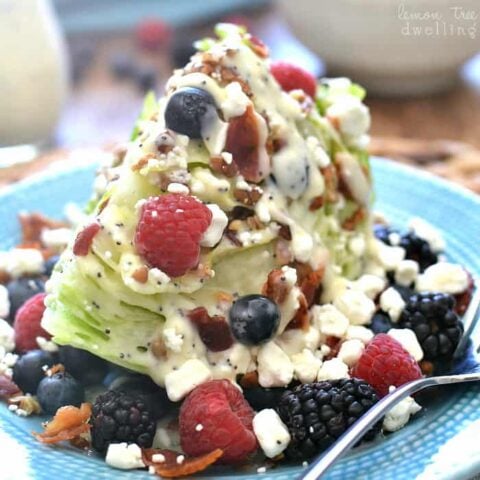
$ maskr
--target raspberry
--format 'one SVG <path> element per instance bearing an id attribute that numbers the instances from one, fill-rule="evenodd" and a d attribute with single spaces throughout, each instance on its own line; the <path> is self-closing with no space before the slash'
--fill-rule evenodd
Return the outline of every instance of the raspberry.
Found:
<path id="1" fill-rule="evenodd" d="M 365 380 L 372 385 L 380 396 L 385 396 L 389 391 L 390 386 L 398 387 L 408 382 L 423 377 L 418 364 L 414 359 L 401 345 L 398 341 L 386 334 L 378 334 L 374 338 L 368 345 L 357 363 L 352 370 L 352 376 Z"/>
<path id="2" fill-rule="evenodd" d="M 241 462 L 257 449 L 257 442 L 252 425 L 254 412 L 245 399 L 239 389 L 226 380 L 214 380 L 205 383 L 193 390 L 184 402 L 180 410 L 179 421 L 181 446 L 187 455 L 198 456 L 208 453 L 218 448 L 222 449 L 224 453 L 220 460 L 221 463 L 232 464 Z"/>
<path id="3" fill-rule="evenodd" d="M 315 97 L 317 84 L 313 75 L 299 67 L 290 63 L 281 61 L 272 62 L 270 69 L 272 74 L 283 89 L 288 92 L 295 89 L 300 89 L 313 98 Z"/>
<path id="4" fill-rule="evenodd" d="M 51 336 L 41 327 L 41 320 L 45 309 L 44 300 L 47 294 L 43 293 L 38 293 L 25 302 L 21 308 L 17 312 L 14 323 L 15 340 L 16 350 L 22 353 L 28 351 L 33 350 L 38 348 L 36 338 L 40 336 L 50 340 Z"/>
<path id="5" fill-rule="evenodd" d="M 135 242 L 138 253 L 147 261 L 149 265 L 160 269 L 171 277 L 179 277 L 198 265 L 200 252 L 200 243 L 203 233 L 207 230 L 212 218 L 212 213 L 206 206 L 192 196 L 179 194 L 168 194 L 157 197 L 152 197 L 144 204 L 136 231 Z"/>

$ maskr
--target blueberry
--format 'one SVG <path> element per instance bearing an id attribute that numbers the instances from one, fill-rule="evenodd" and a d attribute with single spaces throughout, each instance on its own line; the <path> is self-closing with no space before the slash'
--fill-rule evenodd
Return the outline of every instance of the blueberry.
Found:
<path id="1" fill-rule="evenodd" d="M 54 268 L 58 261 L 60 257 L 59 255 L 54 255 L 47 259 L 45 263 L 44 270 L 44 274 L 48 277 L 50 277 Z"/>
<path id="2" fill-rule="evenodd" d="M 165 389 L 154 383 L 150 377 L 141 374 L 133 373 L 131 374 L 123 374 L 111 382 L 109 389 L 122 392 L 127 393 L 135 397 L 142 397 L 147 405 L 154 414 L 155 419 L 159 419 L 165 416 L 167 412 L 171 410 L 175 404 L 169 400 Z"/>
<path id="3" fill-rule="evenodd" d="M 85 399 L 85 394 L 83 386 L 69 374 L 65 372 L 57 372 L 51 376 L 42 378 L 37 390 L 37 397 L 41 407 L 45 414 L 53 415 L 61 406 L 72 405 L 78 407 Z"/>
<path id="4" fill-rule="evenodd" d="M 28 393 L 35 394 L 40 382 L 44 377 L 44 371 L 42 367 L 46 366 L 51 367 L 55 362 L 55 358 L 52 353 L 47 352 L 40 350 L 33 350 L 28 352 L 19 358 L 13 368 L 13 380 L 24 393 Z"/>
<path id="5" fill-rule="evenodd" d="M 277 305 L 267 297 L 255 294 L 241 297 L 232 305 L 229 314 L 229 320 L 233 336 L 241 343 L 248 345 L 258 345 L 267 341 L 273 337 L 279 325 L 280 319 L 280 312 Z"/>
<path id="6" fill-rule="evenodd" d="M 371 322 L 370 329 L 376 334 L 383 333 L 387 333 L 392 327 L 393 329 L 393 324 L 388 314 L 382 311 L 378 311 L 373 317 Z"/>
<path id="7" fill-rule="evenodd" d="M 7 285 L 10 303 L 10 313 L 8 319 L 9 323 L 13 323 L 17 310 L 29 299 L 38 293 L 44 292 L 45 281 L 40 277 L 23 277 L 10 281 Z"/>
<path id="8" fill-rule="evenodd" d="M 134 79 L 136 84 L 141 92 L 146 92 L 155 89 L 157 82 L 157 73 L 155 69 L 150 67 L 141 67 L 137 69 L 134 75 Z"/>
<path id="9" fill-rule="evenodd" d="M 84 385 L 89 385 L 99 383 L 104 379 L 108 369 L 108 365 L 106 361 L 94 355 L 87 351 L 70 346 L 62 346 L 59 350 L 59 361 L 64 365 L 67 372 Z"/>
<path id="10" fill-rule="evenodd" d="M 258 411 L 269 408 L 276 408 L 279 403 L 280 398 L 286 390 L 285 388 L 271 388 L 255 387 L 253 388 L 244 388 L 244 394 L 245 398 L 254 410 Z"/>
<path id="11" fill-rule="evenodd" d="M 217 115 L 216 105 L 213 98 L 207 91 L 193 87 L 185 87 L 175 92 L 170 98 L 165 111 L 165 121 L 167 128 L 194 139 L 198 139 L 202 138 L 202 128 L 212 122 Z"/>

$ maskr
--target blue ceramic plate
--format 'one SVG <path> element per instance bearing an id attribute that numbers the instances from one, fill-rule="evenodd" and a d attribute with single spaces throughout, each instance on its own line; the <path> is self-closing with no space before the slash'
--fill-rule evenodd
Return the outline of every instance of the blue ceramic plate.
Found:
<path id="1" fill-rule="evenodd" d="M 474 386 L 467 388 L 457 388 L 452 392 L 440 391 L 429 400 L 429 405 L 422 414 L 402 430 L 357 449 L 334 467 L 326 477 L 331 480 L 368 479 L 389 479 L 438 478 L 461 479 L 480 471 L 480 447 L 477 440 L 473 442 L 458 432 L 471 431 L 476 426 L 480 432 L 480 387 Z M 420 215 L 443 232 L 448 246 L 448 255 L 452 260 L 466 265 L 476 276 L 480 276 L 480 257 L 477 252 L 480 238 L 480 199 L 457 187 L 426 174 L 380 159 L 374 159 L 373 163 L 377 196 L 376 208 L 386 214 L 393 223 L 402 226 L 414 215 Z M 66 447 L 48 447 L 37 443 L 30 434 L 31 430 L 40 430 L 40 418 L 24 419 L 11 413 L 2 405 L 0 409 L 0 478 L 15 479 L 31 478 L 45 480 L 54 478 L 61 479 L 73 477 L 77 480 L 106 479 L 126 480 L 152 478 L 147 472 L 124 472 L 111 469 L 100 459 Z M 20 239 L 16 215 L 19 210 L 41 211 L 48 215 L 60 217 L 66 202 L 84 203 L 88 198 L 94 171 L 94 165 L 85 166 L 48 174 L 8 188 L 0 194 L 0 250 L 9 248 Z M 255 469 L 238 471 L 214 469 L 199 478 L 245 479 L 284 480 L 295 478 L 302 468 L 284 466 L 258 476 Z M 466 427 L 478 420 L 471 428 Z M 11 471 L 4 470 L 11 465 Z"/>

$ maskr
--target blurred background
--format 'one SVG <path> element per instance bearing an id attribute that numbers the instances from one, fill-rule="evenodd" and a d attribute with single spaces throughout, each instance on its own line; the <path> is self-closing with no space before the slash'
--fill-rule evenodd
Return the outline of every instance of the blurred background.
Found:
<path id="1" fill-rule="evenodd" d="M 193 52 L 192 41 L 212 33 L 212 25 L 221 20 L 245 25 L 269 46 L 272 58 L 290 60 L 319 76 L 349 76 L 368 88 L 367 102 L 372 114 L 372 153 L 386 156 L 430 170 L 480 193 L 480 2 L 474 0 L 202 0 L 0 0 L 0 43 L 3 47 L 0 62 L 0 187 L 64 161 L 81 161 L 82 155 L 96 155 L 99 151 L 127 139 L 146 91 L 154 89 L 159 95 L 173 68 L 183 66 Z"/>

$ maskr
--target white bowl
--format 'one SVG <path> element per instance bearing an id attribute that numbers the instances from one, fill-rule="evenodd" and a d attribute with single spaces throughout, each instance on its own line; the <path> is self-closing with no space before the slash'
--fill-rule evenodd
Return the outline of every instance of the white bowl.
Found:
<path id="1" fill-rule="evenodd" d="M 480 49 L 480 0 L 278 0 L 283 11 L 294 32 L 302 42 L 325 60 L 329 75 L 343 75 L 351 77 L 368 88 L 371 92 L 389 95 L 414 95 L 431 93 L 445 89 L 454 84 L 460 67 L 466 60 Z"/>

